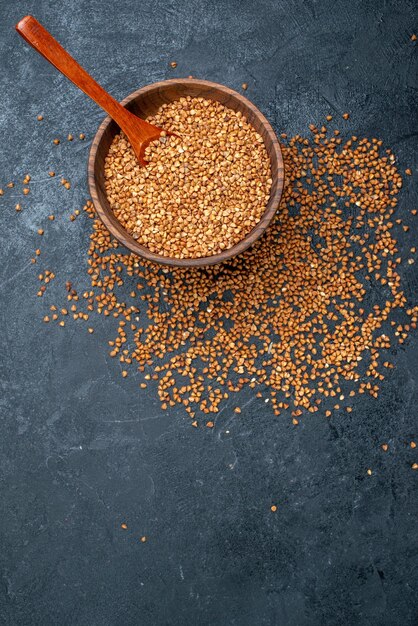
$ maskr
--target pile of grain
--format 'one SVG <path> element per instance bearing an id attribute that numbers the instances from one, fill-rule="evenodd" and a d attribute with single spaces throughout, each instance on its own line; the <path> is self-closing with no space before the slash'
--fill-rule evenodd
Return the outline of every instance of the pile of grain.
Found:
<path id="1" fill-rule="evenodd" d="M 217 254 L 241 241 L 261 219 L 269 199 L 272 180 L 270 176 L 270 162 L 262 138 L 240 113 L 227 108 L 218 102 L 188 96 L 161 107 L 155 116 L 147 118 L 150 122 L 180 136 L 164 136 L 149 145 L 145 155 L 149 165 L 145 168 L 140 165 L 127 138 L 121 133 L 115 137 L 105 161 L 105 186 L 110 205 L 116 217 L 136 240 L 154 253 L 176 258 L 193 258 Z"/>

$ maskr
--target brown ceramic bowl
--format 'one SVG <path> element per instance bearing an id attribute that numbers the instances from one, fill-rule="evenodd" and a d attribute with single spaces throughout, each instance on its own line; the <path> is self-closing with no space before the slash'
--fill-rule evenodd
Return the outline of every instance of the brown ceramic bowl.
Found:
<path id="1" fill-rule="evenodd" d="M 246 98 L 234 91 L 220 84 L 194 79 L 173 79 L 152 84 L 139 89 L 123 100 L 122 104 L 134 113 L 143 118 L 155 113 L 162 104 L 176 100 L 183 96 L 202 97 L 217 101 L 234 110 L 241 112 L 263 138 L 271 163 L 271 176 L 273 181 L 270 198 L 263 215 L 259 222 L 241 242 L 222 252 L 208 257 L 188 259 L 177 259 L 153 253 L 136 241 L 124 228 L 114 215 L 111 209 L 105 192 L 104 169 L 104 161 L 114 137 L 120 129 L 109 116 L 102 122 L 94 138 L 90 151 L 88 165 L 88 179 L 90 194 L 97 214 L 112 235 L 122 244 L 134 253 L 153 262 L 174 266 L 187 267 L 211 265 L 219 263 L 244 251 L 256 241 L 265 231 L 278 208 L 282 192 L 284 179 L 283 160 L 279 142 L 270 124 L 258 109 Z"/>

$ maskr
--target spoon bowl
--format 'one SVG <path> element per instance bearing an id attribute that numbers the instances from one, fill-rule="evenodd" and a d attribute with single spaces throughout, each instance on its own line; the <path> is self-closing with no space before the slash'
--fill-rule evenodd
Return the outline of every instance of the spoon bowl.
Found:
<path id="1" fill-rule="evenodd" d="M 129 111 L 142 118 L 155 114 L 162 104 L 171 102 L 185 96 L 198 97 L 217 101 L 229 108 L 242 113 L 263 139 L 270 159 L 272 184 L 269 199 L 262 217 L 255 227 L 238 243 L 230 248 L 212 256 L 186 259 L 178 259 L 153 253 L 135 240 L 115 217 L 106 195 L 104 171 L 105 159 L 115 136 L 121 130 L 109 116 L 102 122 L 92 142 L 88 163 L 88 181 L 90 194 L 97 214 L 111 234 L 123 245 L 135 254 L 156 263 L 181 267 L 196 267 L 216 264 L 241 253 L 252 245 L 265 231 L 277 211 L 283 190 L 284 178 L 283 158 L 279 142 L 270 124 L 260 111 L 244 96 L 220 84 L 198 79 L 173 79 L 145 86 L 128 96 L 121 104 Z"/>

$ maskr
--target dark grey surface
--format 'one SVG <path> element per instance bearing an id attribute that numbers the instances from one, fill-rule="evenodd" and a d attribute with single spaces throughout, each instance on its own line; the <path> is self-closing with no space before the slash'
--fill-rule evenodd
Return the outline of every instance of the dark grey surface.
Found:
<path id="1" fill-rule="evenodd" d="M 10 625 L 61 625 L 112 626 L 148 625 L 409 626 L 418 624 L 418 473 L 410 469 L 418 454 L 406 445 L 417 433 L 418 338 L 416 334 L 393 358 L 396 364 L 378 400 L 362 398 L 351 414 L 337 413 L 328 421 L 321 412 L 304 418 L 295 430 L 287 414 L 276 418 L 243 391 L 239 402 L 247 407 L 239 417 L 227 406 L 213 431 L 193 429 L 181 411 L 162 413 L 153 395 L 139 390 L 135 378 L 121 379 L 118 364 L 108 357 L 105 342 L 111 334 L 109 325 L 96 322 L 94 336 L 69 325 L 65 330 L 41 323 L 49 300 L 36 298 L 38 270 L 46 266 L 57 274 L 56 294 L 63 300 L 65 279 L 72 278 L 85 285 L 86 257 L 90 224 L 85 218 L 70 223 L 67 216 L 87 198 L 85 169 L 89 143 L 103 114 L 20 39 L 12 28 L 18 19 L 31 11 L 119 99 L 147 82 L 191 74 L 237 87 L 248 81 L 248 96 L 268 115 L 278 132 L 306 133 L 309 122 L 321 122 L 326 114 L 352 113 L 343 131 L 381 138 L 396 151 L 401 169 L 412 166 L 414 173 L 401 194 L 400 215 L 417 205 L 417 48 L 409 36 L 418 31 L 416 2 L 361 0 L 213 1 L 40 1 L 2 0 L 0 7 L 0 82 L 1 184 L 32 174 L 31 195 L 22 199 L 20 185 L 0 198 L 2 232 L 0 293 L 1 303 L 1 452 L 0 623 Z M 402 269 L 409 297 L 417 296 L 417 265 Z M 35 268 L 28 262 L 40 240 L 35 231 L 46 223 L 41 263 Z M 53 137 L 85 131 L 87 140 L 52 146 Z M 405 249 L 417 240 L 414 227 L 401 244 Z M 62 174 L 73 182 L 69 193 L 58 184 Z M 386 455 L 378 447 L 385 440 L 391 445 Z M 14 204 L 20 200 L 25 209 L 16 216 Z M 46 176 L 49 168 L 58 172 L 55 181 Z M 52 224 L 45 217 L 53 211 L 58 217 Z M 179 65 L 173 72 L 167 65 L 173 58 Z M 269 512 L 272 502 L 279 504 L 277 514 Z M 41 111 L 46 120 L 35 121 Z"/>

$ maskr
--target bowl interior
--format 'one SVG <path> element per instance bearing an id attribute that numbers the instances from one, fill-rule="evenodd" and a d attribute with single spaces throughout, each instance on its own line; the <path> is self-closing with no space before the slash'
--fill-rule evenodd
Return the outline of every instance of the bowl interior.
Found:
<path id="1" fill-rule="evenodd" d="M 234 110 L 241 112 L 263 138 L 271 163 L 271 176 L 273 181 L 268 204 L 261 220 L 243 240 L 231 248 L 213 256 L 193 259 L 176 259 L 152 253 L 133 238 L 118 221 L 111 210 L 105 191 L 104 168 L 105 159 L 114 137 L 119 131 L 119 127 L 109 117 L 103 121 L 93 141 L 89 159 L 88 174 L 90 193 L 97 213 L 108 229 L 121 243 L 135 253 L 152 261 L 164 264 L 189 267 L 215 264 L 242 252 L 250 246 L 264 232 L 274 215 L 279 203 L 283 187 L 283 163 L 280 145 L 274 132 L 267 120 L 255 106 L 245 98 L 227 87 L 206 81 L 191 79 L 165 81 L 144 87 L 127 97 L 123 103 L 130 111 L 143 118 L 154 114 L 162 104 L 171 102 L 185 96 L 201 97 L 217 101 Z"/>

